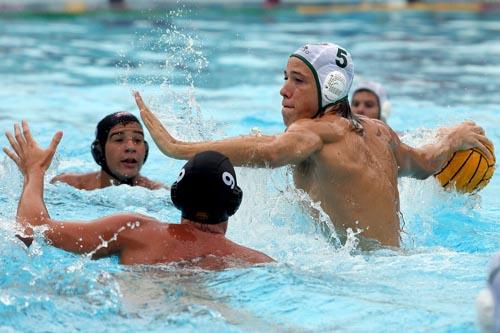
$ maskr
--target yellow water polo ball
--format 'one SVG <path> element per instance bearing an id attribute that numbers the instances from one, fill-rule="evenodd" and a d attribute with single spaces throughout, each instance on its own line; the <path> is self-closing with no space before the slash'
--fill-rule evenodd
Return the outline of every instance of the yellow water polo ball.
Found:
<path id="1" fill-rule="evenodd" d="M 473 192 L 481 189 L 488 184 L 494 173 L 496 160 L 494 156 L 494 147 L 491 145 L 486 145 L 487 149 L 491 152 L 494 158 L 489 158 L 480 150 L 476 148 L 455 152 L 452 157 L 441 171 L 434 175 L 443 187 L 448 188 L 454 188 L 460 192 Z"/>

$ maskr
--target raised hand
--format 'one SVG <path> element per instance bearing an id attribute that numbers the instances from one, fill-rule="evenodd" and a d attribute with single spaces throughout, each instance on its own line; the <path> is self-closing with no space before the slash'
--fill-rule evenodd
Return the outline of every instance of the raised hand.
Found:
<path id="1" fill-rule="evenodd" d="M 173 147 L 172 146 L 176 141 L 170 134 L 162 124 L 158 118 L 151 112 L 144 102 L 139 92 L 135 91 L 133 94 L 135 98 L 136 103 L 140 111 L 141 118 L 159 149 L 165 154 L 172 157 L 173 152 L 172 151 Z"/>
<path id="2" fill-rule="evenodd" d="M 41 149 L 30 133 L 29 127 L 26 121 L 22 121 L 22 132 L 18 123 L 14 125 L 14 137 L 10 132 L 6 131 L 6 136 L 13 150 L 13 152 L 7 148 L 2 148 L 6 155 L 14 161 L 20 170 L 25 176 L 33 172 L 39 172 L 44 173 L 50 165 L 58 145 L 62 137 L 63 133 L 60 131 L 55 134 L 48 148 L 46 149 Z"/>

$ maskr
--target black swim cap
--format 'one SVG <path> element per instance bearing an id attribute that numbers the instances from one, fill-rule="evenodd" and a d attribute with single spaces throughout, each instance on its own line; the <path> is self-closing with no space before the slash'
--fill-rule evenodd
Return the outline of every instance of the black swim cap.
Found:
<path id="1" fill-rule="evenodd" d="M 171 197 L 174 204 L 182 213 L 183 218 L 202 223 L 209 224 L 217 224 L 228 220 L 228 217 L 234 214 L 239 207 L 242 199 L 242 190 L 237 186 L 235 170 L 229 159 L 224 155 L 214 151 L 206 151 L 196 155 L 185 164 L 180 173 L 177 180 L 171 187 Z"/>
<path id="2" fill-rule="evenodd" d="M 101 120 L 97 125 L 95 135 L 97 136 L 91 146 L 92 155 L 96 163 L 101 166 L 104 171 L 121 183 L 125 184 L 132 185 L 133 178 L 129 178 L 123 179 L 123 177 L 119 177 L 110 170 L 106 162 L 105 155 L 105 146 L 110 130 L 115 126 L 119 124 L 125 124 L 134 122 L 139 124 L 142 128 L 140 121 L 132 114 L 128 112 L 120 111 L 108 115 Z M 145 155 L 143 163 L 146 161 L 149 149 L 147 142 L 144 140 L 145 148 Z"/>

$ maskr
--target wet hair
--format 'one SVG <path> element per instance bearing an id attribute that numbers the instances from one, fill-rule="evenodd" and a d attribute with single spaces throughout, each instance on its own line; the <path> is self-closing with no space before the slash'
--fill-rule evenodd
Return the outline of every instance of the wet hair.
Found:
<path id="1" fill-rule="evenodd" d="M 188 161 L 181 170 L 177 180 L 171 185 L 171 198 L 173 203 L 182 213 L 182 217 L 189 220 L 205 224 L 216 224 L 227 221 L 229 217 L 237 211 L 241 203 L 243 194 L 241 190 L 237 185 L 234 168 L 229 159 L 223 154 L 213 151 L 206 151 L 198 154 Z"/>
<path id="2" fill-rule="evenodd" d="M 119 124 L 137 123 L 143 128 L 137 117 L 130 113 L 122 111 L 106 115 L 97 125 L 95 133 L 95 139 L 91 145 L 91 153 L 96 163 L 108 174 L 115 179 L 119 181 L 120 184 L 124 184 L 133 185 L 133 177 L 120 177 L 113 173 L 108 167 L 105 155 L 105 145 L 107 141 L 109 133 L 113 127 Z M 145 148 L 145 155 L 143 163 L 146 161 L 149 149 L 147 142 L 144 140 Z"/>
<path id="3" fill-rule="evenodd" d="M 351 126 L 354 131 L 359 134 L 364 134 L 364 128 L 358 115 L 353 112 L 352 111 L 348 98 L 346 97 L 340 100 L 333 105 L 333 109 L 336 113 L 349 120 Z M 314 117 L 314 118 L 323 116 L 325 113 L 327 108 L 331 106 L 327 106 L 320 109 Z"/>

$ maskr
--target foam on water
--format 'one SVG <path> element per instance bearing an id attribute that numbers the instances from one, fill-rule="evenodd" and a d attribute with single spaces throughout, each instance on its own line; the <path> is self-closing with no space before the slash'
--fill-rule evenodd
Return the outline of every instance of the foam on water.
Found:
<path id="1" fill-rule="evenodd" d="M 237 168 L 238 181 L 245 193 L 240 211 L 231 219 L 228 238 L 266 253 L 278 260 L 274 264 L 212 272 L 171 265 L 121 267 L 116 257 L 95 261 L 50 247 L 42 239 L 39 230 L 29 250 L 17 239 L 14 218 L 23 179 L 11 161 L 2 160 L 0 168 L 0 331 L 66 331 L 284 332 L 336 331 L 347 332 L 475 332 L 474 298 L 485 284 L 486 264 L 498 248 L 500 211 L 497 201 L 500 185 L 496 175 L 485 189 L 476 195 L 461 195 L 441 189 L 434 180 L 400 179 L 401 210 L 404 216 L 402 249 L 361 252 L 357 247 L 356 230 L 350 233 L 347 244 L 340 244 L 327 216 L 302 192 L 294 188 L 288 167 L 273 170 Z M 495 90 L 498 85 L 494 19 L 415 13 L 302 16 L 288 11 L 262 15 L 236 13 L 235 18 L 215 12 L 202 14 L 181 10 L 165 14 L 163 20 L 150 19 L 147 13 L 131 19 L 103 16 L 55 19 L 9 20 L 5 27 L 6 36 L 0 40 L 5 60 L 0 66 L 2 108 L 0 122 L 3 129 L 11 129 L 13 120 L 30 119 L 34 135 L 45 147 L 57 128 L 66 133 L 47 180 L 59 172 L 87 172 L 97 169 L 88 151 L 98 118 L 117 110 L 137 111 L 129 91 L 139 89 L 152 109 L 176 137 L 187 141 L 221 138 L 237 134 L 276 133 L 282 131 L 279 94 L 283 68 L 289 53 L 305 42 L 331 40 L 351 49 L 359 74 L 386 83 L 395 109 L 389 123 L 398 130 L 408 130 L 402 139 L 413 146 L 433 141 L 436 127 L 472 118 L 485 127 L 489 137 L 499 147 L 498 111 Z M 81 191 L 62 184 L 47 184 L 45 194 L 48 210 L 54 218 L 81 220 L 124 211 L 148 214 L 164 221 L 177 222 L 180 216 L 172 204 L 167 190 L 154 191 L 126 186 L 112 187 L 93 192 Z M 170 185 L 184 162 L 164 158 L 149 139 L 152 150 L 143 171 L 147 176 Z M 489 71 L 476 78 L 481 61 Z M 472 31 L 466 36 L 457 31 L 465 27 Z"/>

